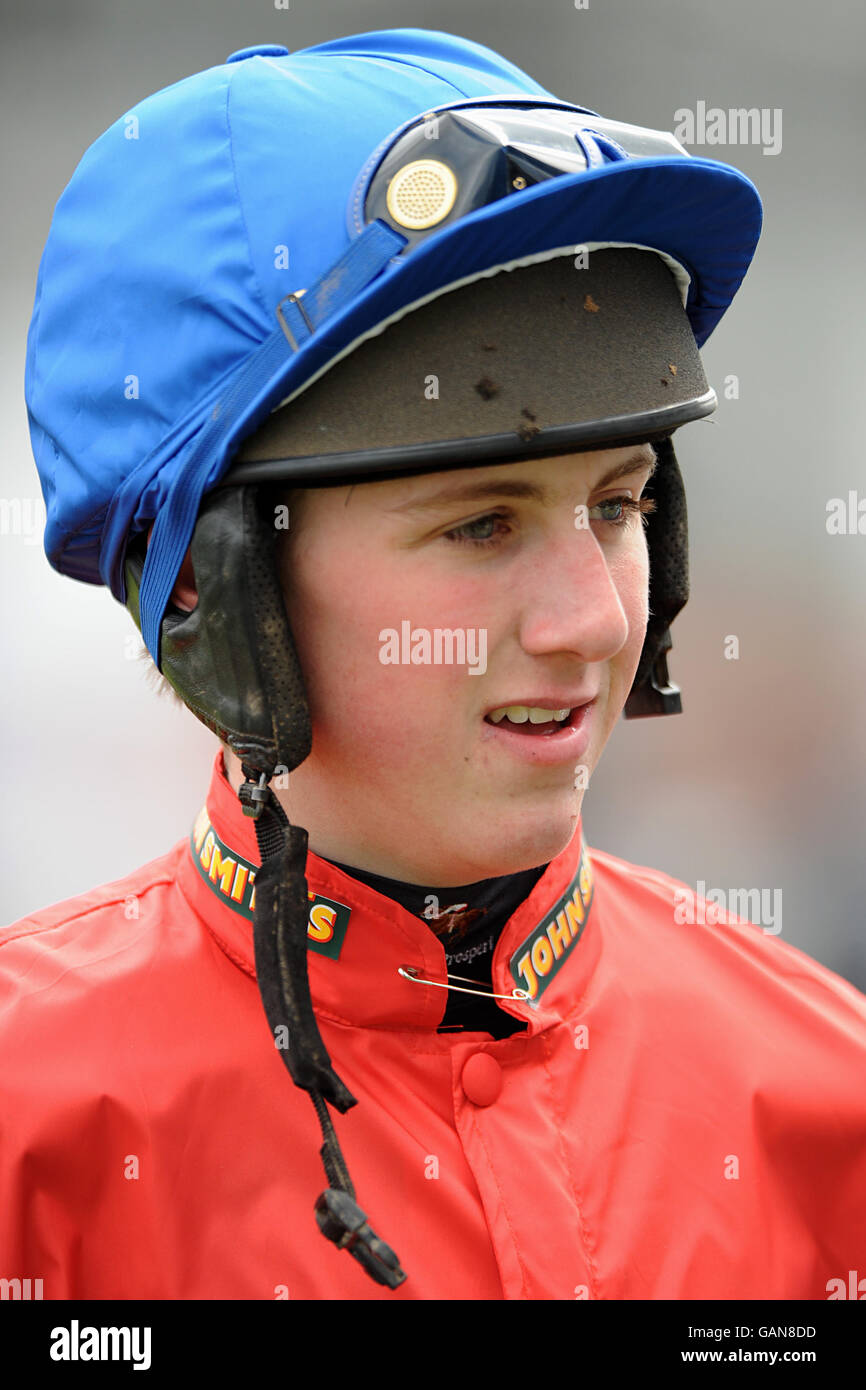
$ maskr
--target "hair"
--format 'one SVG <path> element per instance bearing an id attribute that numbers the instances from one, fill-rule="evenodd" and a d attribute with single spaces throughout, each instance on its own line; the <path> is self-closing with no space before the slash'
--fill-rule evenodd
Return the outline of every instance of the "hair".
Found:
<path id="1" fill-rule="evenodd" d="M 137 656 L 139 660 L 145 663 L 144 678 L 149 687 L 155 691 L 159 697 L 166 697 L 172 703 L 181 708 L 186 708 L 185 704 L 166 678 L 159 670 L 154 661 L 149 650 L 142 640 Z"/>

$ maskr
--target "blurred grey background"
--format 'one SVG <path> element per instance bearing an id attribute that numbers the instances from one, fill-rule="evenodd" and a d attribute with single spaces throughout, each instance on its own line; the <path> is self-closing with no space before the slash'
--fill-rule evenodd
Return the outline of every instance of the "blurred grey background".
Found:
<path id="1" fill-rule="evenodd" d="M 590 0 L 584 9 L 569 1 L 292 0 L 288 7 L 231 0 L 77 0 L 65 2 L 2 8 L 3 235 L 2 498 L 38 498 L 23 396 L 23 362 L 38 264 L 55 202 L 88 144 L 142 97 L 253 43 L 280 42 L 293 51 L 341 35 L 404 26 L 450 31 L 495 47 L 559 96 L 614 118 L 672 130 L 680 107 L 781 109 L 781 150 L 765 155 L 761 145 L 694 146 L 691 151 L 733 163 L 756 182 L 765 204 L 764 237 L 741 293 L 704 351 L 708 375 L 721 400 L 716 416 L 678 432 L 677 447 L 690 502 L 692 597 L 674 627 L 671 673 L 684 692 L 682 716 L 620 723 L 586 796 L 583 820 L 589 844 L 708 888 L 782 891 L 783 937 L 866 990 L 864 833 L 866 762 L 862 693 L 866 685 L 866 534 L 828 535 L 828 500 L 866 495 L 863 431 L 866 324 L 863 288 L 866 9 L 854 0 L 728 0 Z M 0 620 L 3 668 L 2 922 L 122 876 L 185 836 L 205 794 L 216 741 L 201 725 L 148 688 L 131 621 L 106 591 L 64 579 L 50 570 L 36 534 L 0 534 Z M 725 659 L 725 639 L 739 638 L 739 659 Z M 724 397 L 729 377 L 737 377 L 738 398 Z"/>

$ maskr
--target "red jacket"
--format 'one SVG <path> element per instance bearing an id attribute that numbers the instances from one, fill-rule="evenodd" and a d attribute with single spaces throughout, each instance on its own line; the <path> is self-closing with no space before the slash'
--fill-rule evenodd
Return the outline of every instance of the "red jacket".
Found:
<path id="1" fill-rule="evenodd" d="M 581 859 L 581 830 L 549 867 L 502 932 L 494 959 L 494 989 L 535 981 L 536 1001 L 501 1005 L 529 1023 L 527 1031 L 494 1042 L 488 1034 L 437 1033 L 447 992 L 399 976 L 403 964 L 444 982 L 444 949 L 424 921 L 309 853 L 311 987 L 321 1030 L 336 1069 L 360 1103 L 334 1123 L 362 1206 L 377 1233 L 397 1251 L 408 1278 L 395 1293 L 381 1287 L 319 1234 L 312 1207 L 325 1182 L 318 1152 L 321 1138 L 310 1099 L 293 1086 L 268 1027 L 254 979 L 250 905 L 257 854 L 254 832 L 224 776 L 221 755 L 192 839 L 122 881 L 37 913 L 0 933 L 0 1279 L 41 1279 L 45 1299 L 821 1299 L 866 1270 L 866 997 L 795 948 L 749 924 L 678 924 L 673 879 L 594 850 Z"/>

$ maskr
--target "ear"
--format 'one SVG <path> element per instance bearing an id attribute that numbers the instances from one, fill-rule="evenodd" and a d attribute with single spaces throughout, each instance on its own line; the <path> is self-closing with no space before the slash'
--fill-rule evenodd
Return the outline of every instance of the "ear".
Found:
<path id="1" fill-rule="evenodd" d="M 191 556 L 191 549 L 188 549 L 176 581 L 170 600 L 173 605 L 184 612 L 193 612 L 198 602 L 198 596 Z M 153 522 L 147 531 L 147 544 L 149 548 Z"/>

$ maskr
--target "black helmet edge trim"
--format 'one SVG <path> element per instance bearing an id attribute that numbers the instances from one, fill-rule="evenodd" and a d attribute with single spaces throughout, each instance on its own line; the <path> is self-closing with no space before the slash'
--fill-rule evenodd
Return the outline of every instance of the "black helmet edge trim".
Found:
<path id="1" fill-rule="evenodd" d="M 698 399 L 679 405 L 635 415 L 539 430 L 530 440 L 515 434 L 480 436 L 406 447 L 240 463 L 234 466 L 223 478 L 218 486 L 287 482 L 322 482 L 325 474 L 333 481 L 352 478 L 358 483 L 368 474 L 404 475 L 503 462 L 515 462 L 572 451 L 585 453 L 602 443 L 607 449 L 664 438 L 680 426 L 708 417 L 717 407 L 717 396 L 712 388 Z"/>

